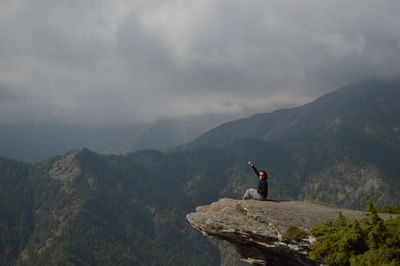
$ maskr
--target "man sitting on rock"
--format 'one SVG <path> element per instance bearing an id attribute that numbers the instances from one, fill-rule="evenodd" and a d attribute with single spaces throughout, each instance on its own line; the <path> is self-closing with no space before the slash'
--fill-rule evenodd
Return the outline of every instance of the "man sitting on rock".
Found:
<path id="1" fill-rule="evenodd" d="M 267 180 L 268 176 L 266 172 L 264 171 L 258 171 L 257 169 L 251 161 L 249 161 L 248 164 L 254 171 L 259 179 L 258 186 L 257 190 L 252 188 L 247 189 L 244 195 L 243 196 L 243 200 L 253 199 L 257 200 L 261 200 L 265 201 L 267 197 L 268 193 L 268 185 Z"/>

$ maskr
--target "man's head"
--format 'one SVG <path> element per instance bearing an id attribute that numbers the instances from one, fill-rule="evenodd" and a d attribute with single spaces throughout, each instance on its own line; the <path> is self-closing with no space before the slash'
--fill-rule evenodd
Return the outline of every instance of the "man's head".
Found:
<path id="1" fill-rule="evenodd" d="M 262 179 L 266 179 L 267 177 L 267 173 L 264 171 L 260 171 L 259 174 L 259 178 Z"/>

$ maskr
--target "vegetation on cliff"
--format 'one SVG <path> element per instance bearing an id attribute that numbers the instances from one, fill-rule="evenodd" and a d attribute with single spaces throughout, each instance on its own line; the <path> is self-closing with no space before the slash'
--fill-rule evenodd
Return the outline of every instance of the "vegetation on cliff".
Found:
<path id="1" fill-rule="evenodd" d="M 345 265 L 399 265 L 400 257 L 400 215 L 393 219 L 383 220 L 378 216 L 373 204 L 369 201 L 365 218 L 358 220 L 349 220 L 340 214 L 337 220 L 314 226 L 311 231 L 312 235 L 318 240 L 310 245 L 310 257 L 314 259 L 322 258 L 326 262 L 330 264 Z"/>
<path id="2" fill-rule="evenodd" d="M 386 205 L 388 206 L 384 206 L 378 207 L 376 208 L 377 212 L 382 213 L 396 214 L 400 214 L 400 205 Z"/>

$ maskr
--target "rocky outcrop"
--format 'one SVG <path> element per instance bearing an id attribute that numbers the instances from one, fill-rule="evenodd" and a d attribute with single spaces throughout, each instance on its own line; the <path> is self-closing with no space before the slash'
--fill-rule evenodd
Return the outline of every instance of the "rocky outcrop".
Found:
<path id="1" fill-rule="evenodd" d="M 308 244 L 313 241 L 312 235 L 302 239 L 294 239 L 285 237 L 285 232 L 289 226 L 295 226 L 309 233 L 312 226 L 330 220 L 336 220 L 340 211 L 347 219 L 359 219 L 363 217 L 364 213 L 360 211 L 346 209 L 342 209 L 332 206 L 319 203 L 302 201 L 258 201 L 250 200 L 246 201 L 229 199 L 221 199 L 209 205 L 197 207 L 196 212 L 188 214 L 186 217 L 193 227 L 201 231 L 204 235 L 231 242 L 236 246 L 237 250 L 244 259 L 243 260 L 254 265 L 319 265 L 322 263 L 313 261 L 308 258 Z"/>
<path id="2" fill-rule="evenodd" d="M 81 170 L 78 163 L 76 159 L 76 155 L 82 150 L 77 150 L 72 152 L 61 157 L 61 159 L 54 161 L 52 166 L 50 170 L 49 171 L 49 176 L 52 178 L 57 179 L 63 181 L 69 180 L 70 181 L 80 174 Z"/>

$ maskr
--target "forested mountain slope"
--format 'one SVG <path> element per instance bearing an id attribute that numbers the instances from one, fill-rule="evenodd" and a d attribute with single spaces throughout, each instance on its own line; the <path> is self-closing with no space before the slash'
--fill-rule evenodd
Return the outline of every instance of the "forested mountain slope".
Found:
<path id="1" fill-rule="evenodd" d="M 81 150 L 34 165 L 28 165 L 1 158 L 0 170 L 1 204 L 0 265 L 64 265 L 70 263 L 77 265 L 211 265 L 218 263 L 218 254 L 214 247 L 194 233 L 183 219 L 185 212 L 191 210 L 192 202 L 185 200 L 182 189 L 186 176 L 182 174 L 180 167 L 175 167 L 169 163 L 170 159 L 159 152 L 144 152 L 123 157 L 115 156 L 101 156 L 87 150 Z M 196 252 L 197 248 L 203 250 L 201 255 Z"/>

